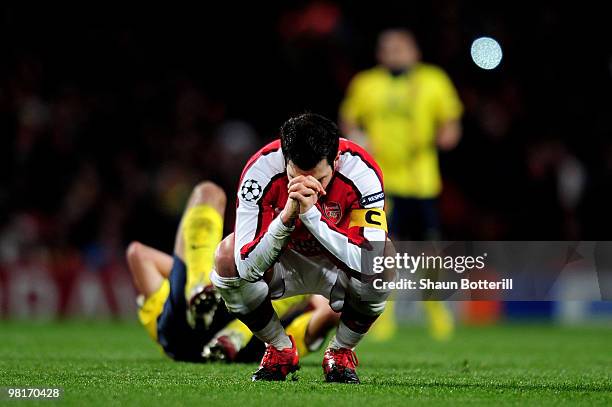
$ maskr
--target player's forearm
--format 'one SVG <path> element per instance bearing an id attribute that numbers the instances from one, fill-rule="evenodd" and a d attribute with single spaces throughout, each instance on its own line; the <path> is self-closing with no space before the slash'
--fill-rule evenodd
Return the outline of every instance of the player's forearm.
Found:
<path id="1" fill-rule="evenodd" d="M 438 131 L 437 136 L 437 144 L 440 149 L 446 151 L 450 150 L 456 147 L 460 140 L 462 131 L 460 122 L 457 120 L 451 120 L 441 125 Z"/>
<path id="2" fill-rule="evenodd" d="M 239 271 L 240 276 L 248 280 L 253 281 L 259 280 L 263 275 L 277 260 L 280 253 L 289 240 L 290 235 L 294 228 L 293 226 L 288 227 L 284 225 L 279 216 L 271 222 L 266 232 L 252 250 L 246 254 L 239 252 L 236 256 L 236 265 Z"/>
<path id="3" fill-rule="evenodd" d="M 330 229 L 328 225 L 321 219 L 321 214 L 316 206 L 312 206 L 309 210 L 304 213 L 299 215 L 301 221 L 315 238 L 333 255 L 339 260 L 353 270 L 357 271 L 361 271 L 361 248 L 353 244 L 349 241 L 348 237 L 336 231 Z"/>
<path id="4" fill-rule="evenodd" d="M 295 221 L 299 212 L 299 204 L 295 200 L 289 199 L 287 203 L 288 207 L 284 209 L 279 216 L 284 226 L 289 228 L 293 228 Z"/>

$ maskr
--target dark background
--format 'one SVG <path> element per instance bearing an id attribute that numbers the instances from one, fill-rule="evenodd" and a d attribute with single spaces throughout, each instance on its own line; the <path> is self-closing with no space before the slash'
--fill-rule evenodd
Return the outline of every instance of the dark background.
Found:
<path id="1" fill-rule="evenodd" d="M 228 4 L 221 9 L 205 4 L 195 7 L 145 5 L 113 7 L 1 6 L 0 30 L 0 259 L 6 264 L 36 256 L 50 258 L 57 267 L 89 265 L 95 267 L 122 261 L 123 248 L 134 238 L 170 252 L 183 203 L 192 186 L 201 178 L 219 182 L 232 198 L 242 166 L 250 154 L 276 136 L 279 126 L 292 114 L 311 110 L 335 119 L 347 83 L 355 73 L 373 65 L 376 34 L 386 27 L 409 27 L 415 32 L 426 62 L 438 64 L 450 74 L 465 105 L 464 138 L 457 149 L 441 156 L 445 189 L 441 199 L 444 235 L 448 239 L 517 240 L 609 239 L 612 177 L 612 29 L 603 10 L 579 2 L 568 8 L 552 1 L 532 3 L 439 0 L 431 2 L 312 2 Z M 500 68 L 484 72 L 472 63 L 469 52 L 471 41 L 484 34 L 498 39 L 505 53 Z M 233 228 L 232 202 L 226 218 L 226 232 Z"/>

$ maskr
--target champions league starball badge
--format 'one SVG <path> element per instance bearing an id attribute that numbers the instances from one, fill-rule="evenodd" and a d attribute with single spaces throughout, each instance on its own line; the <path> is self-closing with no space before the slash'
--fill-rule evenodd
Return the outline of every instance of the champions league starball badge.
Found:
<path id="1" fill-rule="evenodd" d="M 249 202 L 253 202 L 257 201 L 260 197 L 262 192 L 262 188 L 257 181 L 250 179 L 245 181 L 241 187 L 240 192 L 241 196 L 244 200 Z"/>

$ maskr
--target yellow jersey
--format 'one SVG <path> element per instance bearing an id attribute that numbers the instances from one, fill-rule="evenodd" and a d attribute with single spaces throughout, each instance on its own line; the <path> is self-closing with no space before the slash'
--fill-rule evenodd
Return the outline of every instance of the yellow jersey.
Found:
<path id="1" fill-rule="evenodd" d="M 340 114 L 343 119 L 360 125 L 368 136 L 369 148 L 384 173 L 385 189 L 388 194 L 401 197 L 430 198 L 438 196 L 441 190 L 441 185 L 436 144 L 436 132 L 439 125 L 448 121 L 459 119 L 463 111 L 463 107 L 455 89 L 448 76 L 441 69 L 431 65 L 419 63 L 407 72 L 394 77 L 388 70 L 380 66 L 358 73 L 350 83 L 346 96 L 341 105 Z"/>

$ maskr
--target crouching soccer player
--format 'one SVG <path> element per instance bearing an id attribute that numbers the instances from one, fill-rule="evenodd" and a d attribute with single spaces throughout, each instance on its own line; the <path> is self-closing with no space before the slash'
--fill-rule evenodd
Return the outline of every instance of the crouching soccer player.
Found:
<path id="1" fill-rule="evenodd" d="M 285 331 L 272 306 L 271 299 L 286 298 L 302 294 L 319 294 L 325 296 L 333 310 L 341 312 L 339 326 L 324 355 L 323 364 L 325 379 L 330 382 L 360 383 L 356 372 L 357 359 L 353 350 L 385 307 L 386 295 L 380 292 L 372 301 L 361 300 L 359 294 L 362 282 L 361 250 L 372 246 L 370 242 L 386 242 L 386 224 L 382 175 L 380 169 L 368 153 L 353 142 L 340 138 L 339 130 L 333 122 L 317 114 L 304 114 L 290 119 L 282 126 L 280 138 L 264 147 L 249 160 L 241 176 L 236 213 L 235 231 L 221 243 L 217 252 L 216 270 L 211 274 L 211 279 L 225 301 L 228 310 L 244 322 L 259 339 L 267 344 L 266 352 L 252 380 L 285 380 L 287 375 L 299 369 L 299 359 L 295 339 Z"/>
<path id="2" fill-rule="evenodd" d="M 255 338 L 247 327 L 228 313 L 222 301 L 210 283 L 209 274 L 213 266 L 214 250 L 221 239 L 222 223 L 226 198 L 224 192 L 213 183 L 203 182 L 195 188 L 190 198 L 176 238 L 174 257 L 138 242 L 132 242 L 127 249 L 127 262 L 139 295 L 139 319 L 151 337 L 158 342 L 168 356 L 178 361 L 201 362 L 218 360 L 246 362 L 258 360 L 265 350 L 265 345 Z M 327 332 L 337 323 L 338 317 L 329 307 L 323 298 L 314 296 L 301 296 L 274 302 L 274 308 L 289 331 L 298 338 L 300 357 L 321 346 Z"/>

